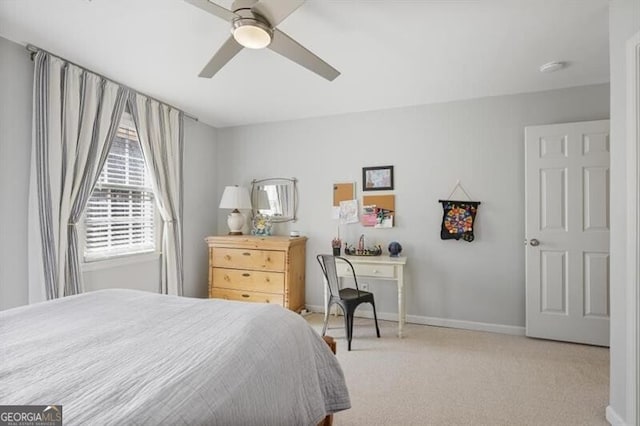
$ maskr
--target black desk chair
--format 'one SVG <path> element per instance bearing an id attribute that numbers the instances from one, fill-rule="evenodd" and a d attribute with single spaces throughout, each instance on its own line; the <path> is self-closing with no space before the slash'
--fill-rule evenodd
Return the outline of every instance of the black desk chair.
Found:
<path id="1" fill-rule="evenodd" d="M 327 327 L 330 309 L 333 304 L 337 304 L 343 310 L 345 321 L 345 329 L 348 342 L 348 349 L 350 352 L 353 332 L 353 320 L 355 309 L 362 303 L 370 303 L 373 307 L 374 316 L 377 336 L 379 339 L 380 336 L 373 294 L 359 289 L 353 265 L 346 259 L 340 256 L 326 255 L 318 255 L 317 258 L 329 289 L 329 296 L 326 307 L 324 325 L 322 335 L 325 335 Z M 356 288 L 339 288 L 339 280 L 336 265 L 336 259 L 340 259 L 348 264 L 352 273 Z"/>

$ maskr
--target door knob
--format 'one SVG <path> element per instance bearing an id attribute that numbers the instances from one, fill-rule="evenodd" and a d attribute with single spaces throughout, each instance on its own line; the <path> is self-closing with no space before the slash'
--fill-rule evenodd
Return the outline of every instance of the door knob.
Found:
<path id="1" fill-rule="evenodd" d="M 529 243 L 530 245 L 536 247 L 534 246 L 539 246 L 540 244 L 539 240 L 538 240 L 534 238 L 535 239 L 531 239 Z"/>

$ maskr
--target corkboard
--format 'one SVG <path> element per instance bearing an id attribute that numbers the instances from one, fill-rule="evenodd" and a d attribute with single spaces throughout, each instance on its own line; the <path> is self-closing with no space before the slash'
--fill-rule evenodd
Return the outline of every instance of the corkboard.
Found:
<path id="1" fill-rule="evenodd" d="M 354 191 L 355 183 L 337 183 L 333 185 L 333 206 L 338 207 L 341 201 L 353 200 L 355 197 Z"/>
<path id="2" fill-rule="evenodd" d="M 395 195 L 367 195 L 363 196 L 362 203 L 363 206 L 374 205 L 379 208 L 383 208 L 384 209 L 393 211 L 395 217 Z"/>

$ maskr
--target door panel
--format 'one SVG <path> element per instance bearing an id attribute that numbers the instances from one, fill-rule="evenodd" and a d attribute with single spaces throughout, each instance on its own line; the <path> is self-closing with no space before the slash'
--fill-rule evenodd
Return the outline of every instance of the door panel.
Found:
<path id="1" fill-rule="evenodd" d="M 609 339 L 609 120 L 530 127 L 525 129 L 526 245 L 526 332 L 528 336 L 608 346 Z"/>
<path id="2" fill-rule="evenodd" d="M 566 175 L 567 177 L 566 169 L 540 169 L 540 181 L 541 230 L 566 230 Z"/>
<path id="3" fill-rule="evenodd" d="M 609 231 L 609 201 L 608 197 L 609 179 L 609 172 L 608 168 L 602 167 L 586 167 L 583 171 L 584 203 L 583 210 L 585 214 L 584 227 L 584 231 Z"/>
<path id="4" fill-rule="evenodd" d="M 567 139 L 566 135 L 561 134 L 559 135 L 549 135 L 545 136 L 540 139 L 540 158 L 547 159 L 558 158 L 562 158 L 567 157 Z"/>
<path id="5" fill-rule="evenodd" d="M 605 133 L 598 133 L 584 134 L 583 139 L 583 155 L 599 154 L 600 153 L 609 154 L 609 137 L 608 132 Z"/>
<path id="6" fill-rule="evenodd" d="M 548 251 L 543 251 L 541 254 L 541 282 L 542 302 L 541 311 L 547 313 L 557 313 L 566 314 L 566 291 L 567 287 L 566 285 L 567 257 L 566 252 Z"/>
<path id="7" fill-rule="evenodd" d="M 585 282 L 585 316 L 607 318 L 609 315 L 609 253 L 596 253 L 584 252 Z"/>

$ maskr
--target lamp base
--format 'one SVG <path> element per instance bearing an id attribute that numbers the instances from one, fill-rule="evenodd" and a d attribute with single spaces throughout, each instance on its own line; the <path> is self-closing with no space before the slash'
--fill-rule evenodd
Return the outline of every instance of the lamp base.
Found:
<path id="1" fill-rule="evenodd" d="M 243 235 L 242 228 L 245 223 L 245 217 L 236 209 L 230 214 L 228 215 L 227 224 L 230 230 L 229 235 Z"/>

